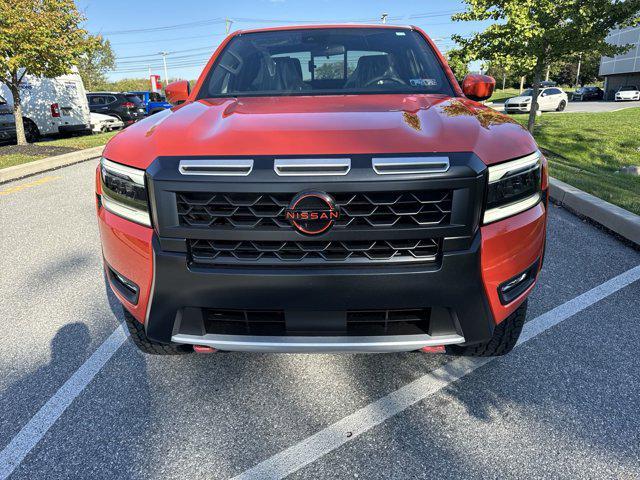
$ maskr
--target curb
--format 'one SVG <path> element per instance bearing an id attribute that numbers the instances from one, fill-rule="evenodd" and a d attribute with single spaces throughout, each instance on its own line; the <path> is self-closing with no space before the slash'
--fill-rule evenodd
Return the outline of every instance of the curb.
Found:
<path id="1" fill-rule="evenodd" d="M 71 165 L 77 163 L 100 157 L 105 146 L 100 146 L 42 159 L 20 165 L 0 169 L 0 184 L 15 180 L 40 173 Z"/>
<path id="2" fill-rule="evenodd" d="M 603 226 L 618 235 L 640 246 L 640 216 L 596 197 L 554 178 L 550 178 L 549 190 L 551 199 L 556 203 Z"/>

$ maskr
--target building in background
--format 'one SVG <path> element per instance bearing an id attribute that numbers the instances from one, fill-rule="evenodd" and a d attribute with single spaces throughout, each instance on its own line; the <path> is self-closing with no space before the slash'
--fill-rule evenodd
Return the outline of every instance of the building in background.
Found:
<path id="1" fill-rule="evenodd" d="M 620 45 L 633 44 L 634 46 L 624 54 L 613 57 L 602 57 L 599 71 L 599 75 L 604 77 L 605 100 L 613 100 L 615 93 L 621 85 L 634 85 L 640 88 L 640 26 L 635 27 L 612 31 L 607 38 L 608 42 L 614 45 Z"/>

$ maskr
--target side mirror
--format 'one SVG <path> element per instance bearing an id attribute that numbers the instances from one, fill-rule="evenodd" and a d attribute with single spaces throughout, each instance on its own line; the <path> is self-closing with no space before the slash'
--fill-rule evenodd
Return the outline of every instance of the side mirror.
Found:
<path id="1" fill-rule="evenodd" d="M 474 101 L 481 101 L 490 98 L 495 88 L 495 79 L 489 76 L 477 74 L 469 74 L 463 79 L 462 89 L 465 96 Z"/>
<path id="2" fill-rule="evenodd" d="M 174 105 L 178 105 L 185 102 L 188 98 L 190 93 L 190 86 L 188 81 L 183 80 L 168 84 L 165 88 L 165 92 L 167 99 L 170 103 Z"/>

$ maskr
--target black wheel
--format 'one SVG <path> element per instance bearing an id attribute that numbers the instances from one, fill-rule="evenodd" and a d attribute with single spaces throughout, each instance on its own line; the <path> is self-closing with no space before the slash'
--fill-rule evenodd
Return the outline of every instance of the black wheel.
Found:
<path id="1" fill-rule="evenodd" d="M 144 353 L 158 355 L 178 355 L 193 353 L 193 349 L 190 345 L 170 344 L 162 344 L 149 340 L 144 329 L 144 326 L 125 309 L 123 308 L 126 324 L 129 331 L 132 342 Z"/>
<path id="2" fill-rule="evenodd" d="M 488 341 L 483 343 L 466 346 L 454 346 L 447 347 L 450 352 L 456 355 L 466 356 L 487 357 L 504 355 L 510 352 L 515 346 L 522 330 L 526 317 L 527 299 L 523 303 L 515 312 L 502 322 L 496 326 L 492 338 Z"/>
<path id="3" fill-rule="evenodd" d="M 566 106 L 566 101 L 564 100 L 562 100 L 559 104 L 556 110 L 556 111 L 560 112 L 564 110 Z"/>
<path id="4" fill-rule="evenodd" d="M 23 123 L 24 127 L 26 140 L 30 143 L 37 141 L 40 137 L 40 133 L 38 128 L 34 122 L 29 119 L 23 119 Z"/>

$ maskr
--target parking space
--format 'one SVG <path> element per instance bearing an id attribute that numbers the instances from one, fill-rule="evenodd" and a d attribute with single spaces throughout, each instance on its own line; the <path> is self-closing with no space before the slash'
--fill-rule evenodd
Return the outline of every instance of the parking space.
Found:
<path id="1" fill-rule="evenodd" d="M 640 476 L 639 360 L 640 253 L 560 208 L 551 207 L 546 259 L 540 281 L 529 303 L 530 337 L 508 356 L 488 361 L 461 361 L 450 356 L 417 354 L 349 355 L 224 354 L 171 357 L 145 356 L 112 334 L 123 319 L 117 303 L 104 286 L 92 191 L 94 162 L 86 162 L 46 175 L 48 182 L 34 182 L 37 178 L 0 186 L 0 206 L 0 308 L 3 320 L 11 325 L 0 340 L 0 478 L 12 472 L 12 478 L 227 478 L 244 474 L 246 478 L 279 478 L 291 473 L 292 478 L 577 478 L 636 478 Z M 74 383 L 58 390 L 82 367 L 96 373 L 83 377 L 87 384 Z M 104 367 L 92 356 L 110 337 L 114 343 L 100 354 Z M 33 186 L 9 191 L 14 186 L 33 182 Z"/>

